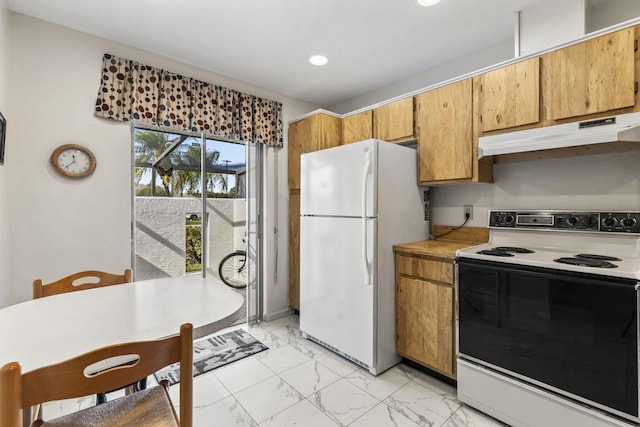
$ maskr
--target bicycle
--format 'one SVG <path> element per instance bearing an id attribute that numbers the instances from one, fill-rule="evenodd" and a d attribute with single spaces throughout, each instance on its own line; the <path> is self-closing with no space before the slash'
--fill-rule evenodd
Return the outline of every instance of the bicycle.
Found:
<path id="1" fill-rule="evenodd" d="M 236 250 L 236 251 L 225 256 L 220 262 L 218 269 L 220 279 L 227 285 L 236 289 L 241 289 L 247 287 L 247 262 L 246 251 L 242 250 Z"/>

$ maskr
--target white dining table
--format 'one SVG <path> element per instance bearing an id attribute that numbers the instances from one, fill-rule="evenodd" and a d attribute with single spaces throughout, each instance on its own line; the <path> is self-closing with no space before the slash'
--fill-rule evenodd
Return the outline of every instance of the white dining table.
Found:
<path id="1" fill-rule="evenodd" d="M 13 361 L 19 362 L 24 372 L 64 360 L 97 348 L 123 342 L 156 339 L 179 333 L 180 325 L 184 323 L 192 323 L 194 339 L 217 331 L 233 323 L 243 311 L 244 298 L 226 286 L 215 281 L 197 276 L 155 279 L 56 295 L 28 301 L 0 309 L 0 366 Z"/>

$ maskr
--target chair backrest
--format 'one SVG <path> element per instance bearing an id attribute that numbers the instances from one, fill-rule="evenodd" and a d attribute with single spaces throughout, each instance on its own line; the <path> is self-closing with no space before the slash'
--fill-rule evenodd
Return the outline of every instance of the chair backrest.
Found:
<path id="1" fill-rule="evenodd" d="M 40 368 L 23 374 L 19 362 L 11 362 L 0 368 L 0 427 L 22 427 L 22 410 L 48 401 L 82 397 L 124 387 L 140 379 L 144 378 L 173 363 L 180 362 L 180 405 L 179 426 L 184 427 L 192 427 L 193 385 L 193 341 L 191 324 L 183 324 L 180 329 L 180 334 L 157 340 L 126 343 L 100 348 L 60 363 Z M 92 365 L 104 365 L 106 360 L 117 366 L 92 373 Z M 125 360 L 131 360 L 132 354 L 138 358 L 136 362 L 117 365 L 118 357 L 126 356 Z"/>
<path id="2" fill-rule="evenodd" d="M 119 275 L 98 271 L 84 271 L 73 274 L 51 283 L 46 284 L 40 279 L 34 280 L 33 285 L 33 299 L 70 292 L 126 283 L 132 282 L 132 269 L 125 269 L 123 274 Z"/>

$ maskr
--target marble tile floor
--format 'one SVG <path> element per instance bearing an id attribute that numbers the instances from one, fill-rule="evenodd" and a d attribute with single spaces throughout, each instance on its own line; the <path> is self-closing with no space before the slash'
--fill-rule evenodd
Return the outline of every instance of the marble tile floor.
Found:
<path id="1" fill-rule="evenodd" d="M 400 364 L 376 377 L 351 362 L 300 336 L 297 316 L 293 315 L 251 327 L 245 325 L 235 326 L 244 328 L 270 348 L 260 353 L 235 362 L 194 378 L 194 427 L 282 427 L 286 426 L 325 427 L 349 426 L 358 427 L 454 427 L 467 426 L 482 427 L 503 426 L 505 425 L 459 402 L 456 398 L 455 388 L 404 364 Z M 48 403 L 43 407 L 46 420 L 95 404 L 92 396 L 80 399 Z M 179 384 L 171 387 L 170 392 L 173 402 L 179 402 Z"/>

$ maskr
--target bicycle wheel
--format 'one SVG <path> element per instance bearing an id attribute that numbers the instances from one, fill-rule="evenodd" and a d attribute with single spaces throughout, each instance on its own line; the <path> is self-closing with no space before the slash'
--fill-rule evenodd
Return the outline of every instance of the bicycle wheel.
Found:
<path id="1" fill-rule="evenodd" d="M 225 284 L 233 288 L 239 289 L 247 287 L 247 271 L 246 254 L 243 250 L 238 252 L 232 253 L 224 257 L 220 262 L 218 271 L 221 279 Z"/>

